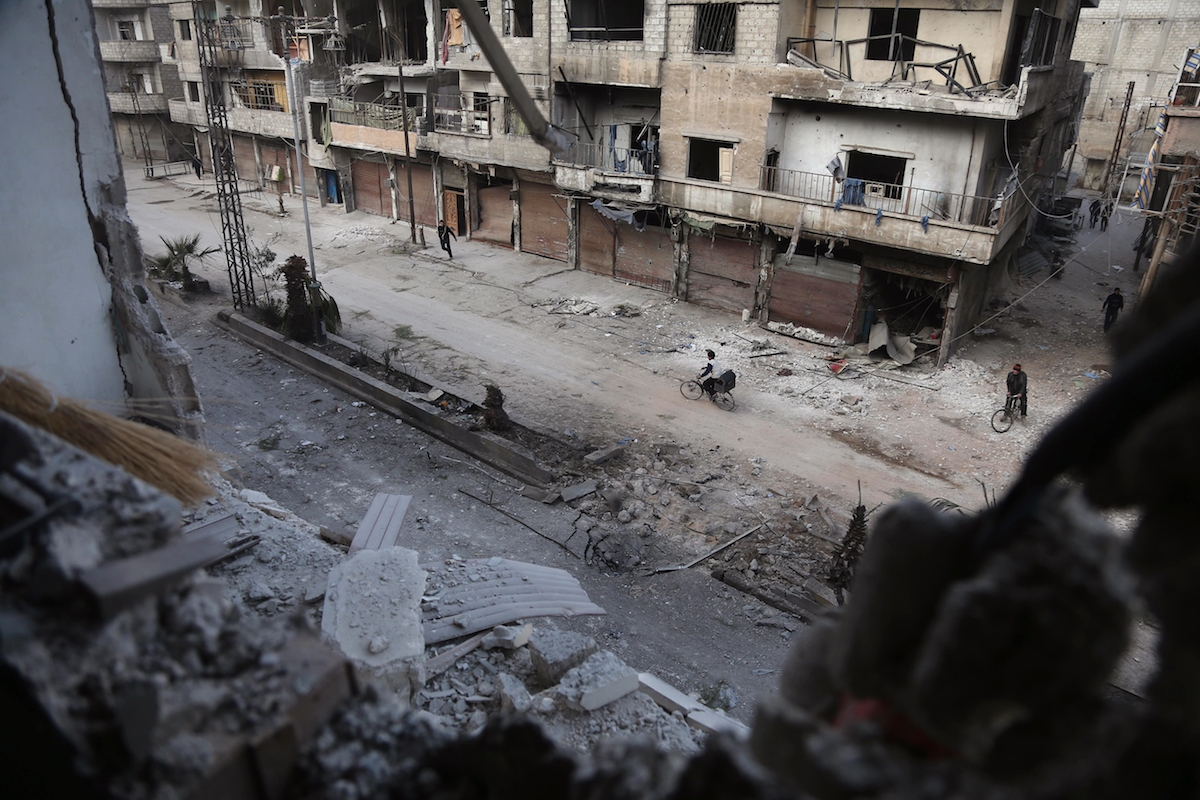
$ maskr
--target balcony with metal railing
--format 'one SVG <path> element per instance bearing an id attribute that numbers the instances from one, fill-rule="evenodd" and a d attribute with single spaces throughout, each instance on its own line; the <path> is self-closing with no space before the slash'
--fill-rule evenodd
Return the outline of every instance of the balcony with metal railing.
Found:
<path id="1" fill-rule="evenodd" d="M 555 155 L 553 159 L 556 181 L 562 187 L 595 194 L 610 199 L 649 202 L 653 199 L 654 183 L 658 170 L 658 155 L 655 149 L 618 147 L 592 143 L 575 142 L 566 153 Z"/>
<path id="2" fill-rule="evenodd" d="M 760 188 L 766 192 L 794 197 L 838 209 L 850 207 L 877 213 L 881 210 L 890 217 L 906 217 L 925 224 L 931 221 L 950 226 L 996 228 L 1002 227 L 1012 211 L 1016 190 L 994 197 L 968 195 L 887 183 L 872 182 L 851 178 L 838 181 L 830 174 L 813 173 L 762 165 Z"/>
<path id="3" fill-rule="evenodd" d="M 328 103 L 332 144 L 339 146 L 399 153 L 405 153 L 404 128 L 404 115 L 407 110 L 410 140 L 408 144 L 409 152 L 415 152 L 418 145 L 418 136 L 428 133 L 428 125 L 423 107 L 410 107 L 406 110 L 397 105 L 389 105 L 357 102 L 341 97 L 329 97 Z"/>
<path id="4" fill-rule="evenodd" d="M 435 95 L 433 111 L 433 131 L 440 133 L 462 134 L 491 137 L 491 123 L 490 102 L 486 101 L 476 104 L 473 99 L 469 101 L 466 97 Z"/>

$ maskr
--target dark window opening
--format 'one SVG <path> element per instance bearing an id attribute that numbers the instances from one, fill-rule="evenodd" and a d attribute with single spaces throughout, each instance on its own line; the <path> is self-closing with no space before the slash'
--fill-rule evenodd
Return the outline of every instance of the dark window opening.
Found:
<path id="1" fill-rule="evenodd" d="M 1035 9 L 1032 15 L 1025 24 L 1026 32 L 1022 45 L 1021 66 L 1046 66 L 1052 64 L 1057 50 L 1061 20 Z"/>
<path id="2" fill-rule="evenodd" d="M 201 101 L 200 92 L 200 86 L 199 82 L 191 81 L 187 81 L 188 99 L 191 102 L 197 103 Z"/>
<path id="3" fill-rule="evenodd" d="M 504 0 L 504 14 L 503 21 L 504 35 L 515 37 L 533 37 L 533 0 Z"/>
<path id="4" fill-rule="evenodd" d="M 137 39 L 134 22 L 127 20 L 119 20 L 117 23 L 117 30 L 119 39 L 125 41 L 133 41 Z"/>
<path id="5" fill-rule="evenodd" d="M 726 142 L 697 139 L 690 139 L 687 177 L 696 179 L 727 183 L 731 183 L 732 173 L 733 146 Z"/>
<path id="6" fill-rule="evenodd" d="M 644 0 L 568 0 L 568 17 L 571 41 L 643 41 Z"/>
<path id="7" fill-rule="evenodd" d="M 178 20 L 179 24 L 180 40 L 187 41 L 192 39 L 192 35 L 191 20 Z"/>
<path id="8" fill-rule="evenodd" d="M 491 99 L 490 95 L 478 92 L 474 92 L 472 96 L 472 109 L 474 113 L 473 122 L 473 128 L 474 132 L 485 135 L 490 135 L 490 109 Z"/>
<path id="9" fill-rule="evenodd" d="M 313 137 L 317 143 L 324 145 L 329 141 L 326 135 L 328 124 L 329 108 L 327 103 L 317 103 L 315 102 L 310 104 L 310 128 Z"/>
<path id="10" fill-rule="evenodd" d="M 866 58 L 870 60 L 899 61 L 912 61 L 915 54 L 915 40 L 917 35 L 920 13 L 918 9 L 883 9 L 871 9 L 869 24 Z"/>
<path id="11" fill-rule="evenodd" d="M 697 53 L 734 53 L 737 16 L 737 5 L 729 3 L 696 5 L 695 31 L 693 51 Z"/>
<path id="12" fill-rule="evenodd" d="M 848 161 L 846 172 L 846 192 L 850 194 L 855 185 L 850 181 L 858 181 L 858 194 L 865 199 L 866 205 L 871 205 L 871 198 L 881 196 L 892 200 L 900 198 L 906 165 L 906 158 L 879 155 L 857 151 L 847 153 Z M 863 205 L 862 201 L 853 204 Z"/>
<path id="13" fill-rule="evenodd" d="M 428 44 L 426 38 L 426 32 L 427 20 L 424 3 L 410 2 L 403 7 L 403 51 L 402 58 L 408 62 L 424 63 L 428 57 Z"/>

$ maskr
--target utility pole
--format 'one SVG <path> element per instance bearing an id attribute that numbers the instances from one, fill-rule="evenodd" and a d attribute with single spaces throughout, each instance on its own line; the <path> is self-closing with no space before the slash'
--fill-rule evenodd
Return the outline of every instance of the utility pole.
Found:
<path id="1" fill-rule="evenodd" d="M 407 106 L 403 65 L 406 55 L 407 33 L 405 16 L 401 16 L 401 40 L 399 44 L 400 56 L 398 60 L 398 71 L 400 102 L 402 115 L 405 151 L 405 168 L 407 183 L 410 230 L 410 240 L 414 245 L 417 241 L 417 232 L 415 222 L 415 208 L 412 179 L 412 164 L 410 148 Z"/>
<path id="2" fill-rule="evenodd" d="M 1105 197 L 1113 196 L 1111 184 L 1115 165 L 1120 157 L 1120 153 L 1135 85 L 1132 80 L 1128 85 L 1120 120 L 1114 141 L 1113 149 L 1107 164 L 1102 184 Z M 1125 176 L 1125 167 L 1122 166 L 1120 181 L 1123 181 Z"/>
<path id="3" fill-rule="evenodd" d="M 314 337 L 317 343 L 323 345 L 326 341 L 326 334 L 321 312 L 322 302 L 320 292 L 321 285 L 317 278 L 304 171 L 300 144 L 301 140 L 299 118 L 300 93 L 294 75 L 290 49 L 295 23 L 294 17 L 285 16 L 284 8 L 280 5 L 278 15 L 284 27 L 284 53 L 285 69 L 294 135 L 296 168 L 300 178 L 301 198 L 311 279 L 309 286 L 310 305 L 312 309 Z"/>
<path id="4" fill-rule="evenodd" d="M 219 21 L 205 16 L 203 4 L 194 0 L 192 6 L 198 35 L 197 39 L 205 109 L 222 230 L 222 235 L 233 304 L 239 309 L 255 304 L 255 295 L 249 267 L 249 255 L 232 142 L 220 72 L 219 51 L 224 50 L 231 57 L 243 47 L 230 7 L 226 6 L 226 16 Z"/>

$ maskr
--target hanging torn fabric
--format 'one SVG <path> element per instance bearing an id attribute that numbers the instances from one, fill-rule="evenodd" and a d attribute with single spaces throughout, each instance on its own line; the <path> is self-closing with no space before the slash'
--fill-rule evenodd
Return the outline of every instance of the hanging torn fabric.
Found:
<path id="1" fill-rule="evenodd" d="M 880 226 L 883 216 L 883 211 L 882 207 L 877 208 L 877 213 L 875 219 L 875 226 Z"/>
<path id="2" fill-rule="evenodd" d="M 460 46 L 464 44 L 463 25 L 462 15 L 460 10 L 456 8 L 447 9 L 446 15 L 447 17 L 446 26 L 449 32 L 448 43 L 451 46 Z"/>
<path id="3" fill-rule="evenodd" d="M 930 214 L 926 214 L 921 218 L 920 223 L 925 233 L 928 233 L 929 229 Z"/>
<path id="4" fill-rule="evenodd" d="M 611 205 L 607 205 L 600 199 L 596 199 L 589 205 L 603 216 L 611 220 L 624 222 L 632 226 L 640 232 L 645 230 L 646 225 L 644 220 L 639 222 L 635 215 L 633 210 L 624 208 L 615 204 Z"/>

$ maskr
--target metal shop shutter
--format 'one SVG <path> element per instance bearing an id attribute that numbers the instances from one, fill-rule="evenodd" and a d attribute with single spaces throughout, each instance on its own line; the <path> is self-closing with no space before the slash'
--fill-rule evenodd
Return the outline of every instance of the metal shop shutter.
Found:
<path id="1" fill-rule="evenodd" d="M 236 168 L 239 180 L 246 183 L 258 184 L 260 179 L 255 153 L 255 147 L 253 138 L 234 135 L 232 139 Z"/>
<path id="2" fill-rule="evenodd" d="M 639 232 L 634 227 L 619 221 L 616 225 L 616 251 L 615 272 L 616 278 L 630 283 L 664 292 L 670 292 L 675 275 L 674 250 L 669 231 L 655 227 Z"/>
<path id="3" fill-rule="evenodd" d="M 319 187 L 316 172 L 309 160 L 306 153 L 302 151 L 301 156 L 302 169 L 304 170 L 304 179 L 305 183 L 304 188 L 308 196 L 313 197 L 319 196 Z M 296 186 L 295 191 L 298 193 L 300 189 L 300 181 L 299 176 L 294 176 Z M 390 216 L 390 200 L 389 200 L 386 213 Z"/>
<path id="4" fill-rule="evenodd" d="M 523 251 L 565 262 L 568 258 L 568 238 L 567 199 L 553 196 L 558 190 L 552 186 L 527 182 L 523 182 L 520 189 L 521 215 L 521 243 Z"/>
<path id="5" fill-rule="evenodd" d="M 700 305 L 739 313 L 744 309 L 753 309 L 759 270 L 757 263 L 758 247 L 747 240 L 732 239 L 693 232 L 688 236 L 690 261 L 687 300 Z"/>
<path id="6" fill-rule="evenodd" d="M 472 238 L 490 242 L 499 245 L 511 247 L 512 238 L 513 205 L 510 196 L 511 187 L 506 184 L 480 188 L 477 193 L 480 216 L 479 226 L 472 233 Z"/>
<path id="7" fill-rule="evenodd" d="M 437 200 L 434 190 L 433 174 L 430 166 L 418 163 L 412 163 L 412 180 L 415 216 L 417 225 L 436 228 L 438 223 Z M 395 164 L 399 197 L 399 213 L 402 220 L 408 221 L 408 184 L 405 172 L 405 162 L 397 160 Z"/>
<path id="8" fill-rule="evenodd" d="M 827 258 L 818 259 L 811 256 L 795 256 L 789 266 L 781 255 L 776 258 L 768 308 L 769 319 L 806 327 L 839 338 L 846 338 L 856 318 L 861 291 L 862 271 L 859 265 Z"/>
<path id="9" fill-rule="evenodd" d="M 376 162 L 355 159 L 352 163 L 352 174 L 355 208 L 373 214 L 391 217 L 392 213 L 390 190 L 387 183 L 388 175 L 386 165 Z"/>
<path id="10" fill-rule="evenodd" d="M 579 268 L 585 271 L 610 277 L 614 276 L 615 244 L 615 228 L 616 222 L 605 218 L 589 205 L 581 205 L 579 212 Z"/>

